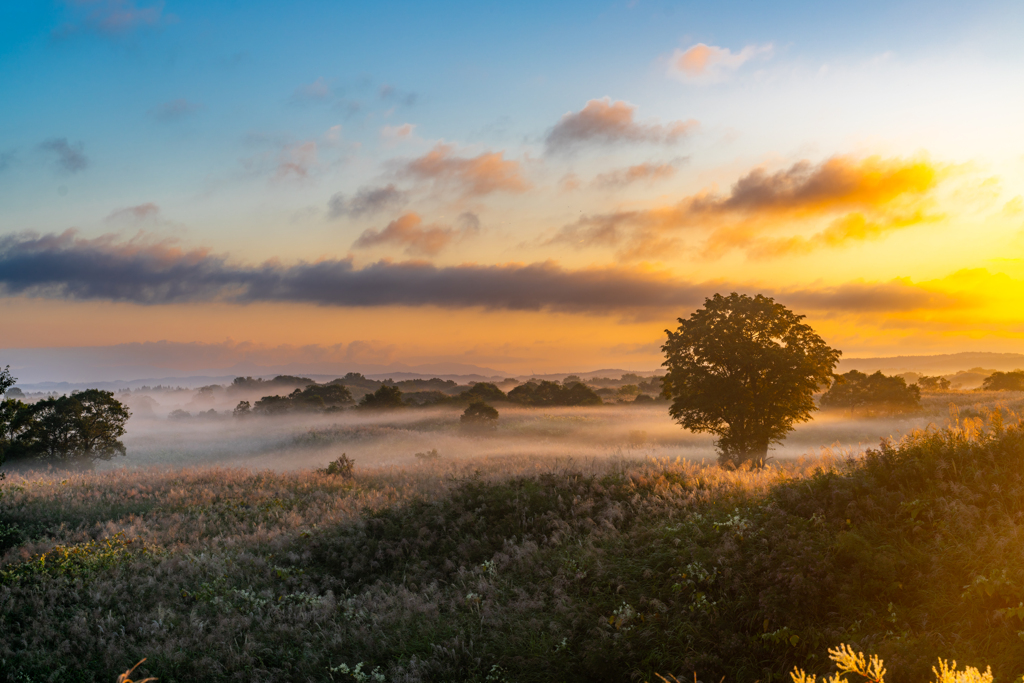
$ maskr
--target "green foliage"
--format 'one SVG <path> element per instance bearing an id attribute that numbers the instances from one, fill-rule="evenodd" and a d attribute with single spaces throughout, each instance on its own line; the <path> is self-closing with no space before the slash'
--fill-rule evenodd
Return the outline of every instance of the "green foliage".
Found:
<path id="1" fill-rule="evenodd" d="M 1014 391 L 1024 391 L 1024 370 L 1016 370 L 1009 372 L 1002 372 L 998 371 L 994 372 L 983 380 L 981 389 L 993 391 L 1007 390 Z"/>
<path id="2" fill-rule="evenodd" d="M 747 465 L 757 468 L 764 467 L 770 443 L 780 443 L 798 422 L 808 421 L 815 407 L 813 396 L 818 387 L 828 383 L 841 352 L 831 348 L 807 325 L 801 322 L 804 318 L 761 294 L 754 297 L 733 293 L 727 297 L 717 294 L 687 319 L 678 318 L 679 328 L 674 332 L 667 329 L 668 341 L 663 345 L 668 373 L 662 380 L 663 395 L 671 399 L 670 415 L 686 429 L 718 435 L 719 463 L 731 468 Z"/>
<path id="3" fill-rule="evenodd" d="M 655 680 L 654 671 L 707 681 L 785 681 L 796 666 L 806 681 L 835 674 L 855 682 L 862 672 L 898 681 L 985 681 L 947 664 L 932 670 L 939 655 L 991 670 L 997 680 L 1013 681 L 1024 658 L 1024 546 L 1017 542 L 1024 510 L 1024 429 L 1009 414 L 993 413 L 987 427 L 976 420 L 882 444 L 859 460 L 742 473 L 681 462 L 631 461 L 582 472 L 560 463 L 538 473 L 542 461 L 525 462 L 518 471 L 490 469 L 482 460 L 456 470 L 451 462 L 422 462 L 406 473 L 366 471 L 357 480 L 319 474 L 208 470 L 91 473 L 4 481 L 0 512 L 26 535 L 24 551 L 7 551 L 1 570 L 21 576 L 0 586 L 0 671 L 20 671 L 33 679 L 100 680 L 146 653 L 146 672 L 166 681 L 317 680 L 377 672 L 387 680 L 430 681 L 591 681 Z M 147 544 L 108 547 L 99 529 L 128 529 Z M 821 655 L 843 643 L 843 662 Z M 878 653 L 879 665 L 859 656 L 856 649 Z"/>
<path id="4" fill-rule="evenodd" d="M 318 471 L 324 474 L 339 477 L 343 479 L 351 479 L 354 474 L 354 460 L 349 458 L 343 453 L 339 458 L 329 463 L 326 468 Z"/>
<path id="5" fill-rule="evenodd" d="M 591 388 L 581 383 L 576 383 L 568 385 L 561 385 L 555 382 L 543 380 L 538 383 L 532 381 L 518 386 L 509 391 L 507 397 L 509 401 L 524 405 L 541 407 L 556 406 L 577 406 L 600 405 L 603 401 Z"/>
<path id="6" fill-rule="evenodd" d="M 108 460 L 116 454 L 125 455 L 125 445 L 119 440 L 125 433 L 125 424 L 130 415 L 126 407 L 109 391 L 90 389 L 73 392 L 70 396 L 50 397 L 29 405 L 13 399 L 4 400 L 0 406 L 0 454 L 11 460 L 35 459 L 67 465 L 88 466 L 95 460 Z"/>
<path id="7" fill-rule="evenodd" d="M 397 386 L 393 386 L 386 384 L 382 384 L 375 392 L 363 396 L 358 405 L 362 409 L 391 409 L 404 407 L 405 405 L 402 399 L 402 392 Z"/>
<path id="8" fill-rule="evenodd" d="M 835 378 L 833 384 L 821 397 L 821 407 L 848 409 L 854 411 L 881 412 L 890 414 L 920 410 L 920 389 L 918 385 L 907 385 L 904 378 L 897 376 L 885 376 L 878 370 L 870 376 L 855 369 Z"/>

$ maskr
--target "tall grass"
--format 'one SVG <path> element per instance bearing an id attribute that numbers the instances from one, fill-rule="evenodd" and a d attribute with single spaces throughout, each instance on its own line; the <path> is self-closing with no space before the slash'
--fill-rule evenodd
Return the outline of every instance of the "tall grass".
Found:
<path id="1" fill-rule="evenodd" d="M 656 674 L 701 680 L 788 681 L 793 667 L 824 676 L 832 665 L 820 654 L 843 643 L 884 656 L 893 680 L 925 680 L 939 655 L 979 667 L 990 664 L 997 680 L 1011 681 L 1024 655 L 1024 432 L 1016 421 L 990 412 L 987 425 L 972 416 L 947 429 L 919 432 L 856 458 L 837 452 L 756 472 L 730 472 L 688 461 L 530 458 L 420 459 L 409 468 L 359 469 L 349 479 L 311 471 L 280 473 L 234 469 L 152 470 L 11 476 L 0 485 L 0 680 L 108 681 L 125 663 L 148 657 L 136 674 L 166 681 L 293 681 L 348 680 L 427 681 L 653 681 Z"/>

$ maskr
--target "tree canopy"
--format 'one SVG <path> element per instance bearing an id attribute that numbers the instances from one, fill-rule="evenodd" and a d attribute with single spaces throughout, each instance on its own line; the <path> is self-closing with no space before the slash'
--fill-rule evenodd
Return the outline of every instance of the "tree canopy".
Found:
<path id="1" fill-rule="evenodd" d="M 402 391 L 396 386 L 392 386 L 387 384 L 383 384 L 374 392 L 363 396 L 359 403 L 359 408 L 370 409 L 386 409 L 402 407 L 405 405 L 402 399 Z"/>
<path id="2" fill-rule="evenodd" d="M 908 385 L 903 377 L 895 376 L 885 376 L 879 370 L 871 375 L 855 370 L 836 377 L 831 387 L 821 397 L 822 407 L 892 413 L 912 411 L 920 408 L 920 389 L 918 385 Z"/>
<path id="3" fill-rule="evenodd" d="M 828 385 L 841 352 L 828 346 L 800 316 L 765 295 L 751 296 L 734 293 L 727 297 L 717 293 L 687 319 L 680 318 L 676 331 L 666 330 L 669 339 L 663 346 L 668 372 L 662 380 L 663 396 L 671 400 L 670 414 L 686 430 L 716 434 L 720 465 L 731 468 L 746 464 L 763 468 L 770 444 L 781 442 L 797 423 L 808 420 L 815 409 L 813 395 L 819 387 Z"/>
<path id="4" fill-rule="evenodd" d="M 1002 390 L 1020 391 L 1024 390 L 1024 370 L 1016 370 L 1008 372 L 995 371 L 982 381 L 982 389 L 995 391 Z"/>
<path id="5" fill-rule="evenodd" d="M 945 377 L 939 376 L 929 376 L 923 375 L 918 378 L 916 383 L 922 391 L 937 392 L 941 392 L 948 391 L 951 386 L 951 381 Z"/>
<path id="6" fill-rule="evenodd" d="M 466 408 L 460 419 L 461 425 L 465 428 L 474 429 L 491 430 L 496 429 L 499 413 L 495 408 L 482 401 L 475 401 Z"/>
<path id="7" fill-rule="evenodd" d="M 531 381 L 516 387 L 509 391 L 507 397 L 509 401 L 531 406 L 574 406 L 597 405 L 603 404 L 601 398 L 589 387 L 581 383 L 575 383 L 568 385 L 562 385 L 551 381 L 543 380 L 538 383 Z"/>
<path id="8" fill-rule="evenodd" d="M 97 460 L 108 460 L 116 454 L 125 455 L 126 449 L 120 439 L 125 433 L 125 424 L 130 416 L 129 410 L 108 391 L 91 389 L 57 397 L 50 397 L 30 405 L 14 399 L 5 399 L 0 407 L 0 462 L 5 458 L 13 460 L 33 459 L 46 460 L 65 464 L 88 465 Z"/>

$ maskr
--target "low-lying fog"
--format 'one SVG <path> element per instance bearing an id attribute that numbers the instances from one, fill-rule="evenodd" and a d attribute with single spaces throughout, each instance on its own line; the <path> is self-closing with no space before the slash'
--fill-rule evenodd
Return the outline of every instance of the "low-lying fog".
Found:
<path id="1" fill-rule="evenodd" d="M 174 419 L 161 416 L 134 416 L 129 420 L 124 440 L 129 454 L 100 464 L 98 468 L 126 467 L 224 465 L 282 470 L 320 467 L 344 453 L 356 461 L 357 468 L 414 465 L 424 460 L 415 455 L 435 450 L 441 460 L 519 456 L 556 456 L 563 458 L 626 457 L 681 457 L 689 459 L 714 459 L 713 437 L 685 432 L 669 417 L 667 402 L 642 405 L 624 404 L 579 408 L 524 408 L 501 405 L 497 430 L 486 433 L 467 432 L 460 427 L 461 408 L 453 406 L 374 412 L 351 410 L 327 415 L 253 416 L 238 418 L 225 414 Z M 946 422 L 935 415 L 885 419 L 851 419 L 820 414 L 811 422 L 800 426 L 771 455 L 780 459 L 819 454 L 822 447 L 855 452 L 878 445 L 879 439 Z"/>

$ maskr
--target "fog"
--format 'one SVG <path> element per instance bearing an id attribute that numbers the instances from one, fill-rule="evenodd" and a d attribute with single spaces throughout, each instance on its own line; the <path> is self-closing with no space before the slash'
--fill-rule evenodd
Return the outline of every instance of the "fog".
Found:
<path id="1" fill-rule="evenodd" d="M 234 417 L 228 414 L 173 419 L 159 414 L 135 414 L 128 422 L 124 440 L 128 455 L 98 464 L 99 469 L 196 466 L 211 465 L 280 470 L 322 467 L 343 453 L 355 460 L 357 468 L 417 466 L 427 460 L 415 454 L 437 450 L 437 460 L 450 462 L 483 459 L 538 457 L 581 460 L 597 458 L 677 458 L 715 461 L 714 437 L 682 430 L 668 415 L 667 402 L 643 405 L 619 404 L 580 408 L 528 408 L 501 406 L 497 430 L 482 433 L 463 430 L 460 423 L 461 408 L 451 406 L 379 412 L 352 410 L 329 414 Z M 813 421 L 802 425 L 769 454 L 779 460 L 820 455 L 823 449 L 852 456 L 888 437 L 898 437 L 917 428 L 945 424 L 939 415 L 883 419 L 852 419 L 839 415 L 819 414 Z"/>

